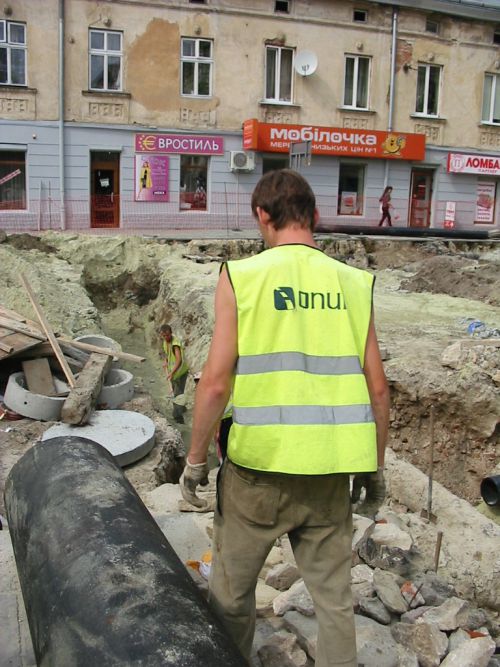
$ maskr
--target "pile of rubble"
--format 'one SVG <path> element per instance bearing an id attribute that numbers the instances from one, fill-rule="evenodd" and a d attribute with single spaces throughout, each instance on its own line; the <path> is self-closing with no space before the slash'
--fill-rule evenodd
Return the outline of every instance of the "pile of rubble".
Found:
<path id="1" fill-rule="evenodd" d="M 358 665 L 372 667 L 500 667 L 500 646 L 498 608 L 498 561 L 494 564 L 500 532 L 494 525 L 471 508 L 463 511 L 450 502 L 451 494 L 436 484 L 436 510 L 441 517 L 434 523 L 392 498 L 378 515 L 376 522 L 355 513 L 352 546 L 353 557 L 351 575 L 357 637 Z M 311 667 L 315 658 L 317 627 L 312 600 L 296 566 L 289 540 L 285 536 L 274 546 L 260 575 L 257 587 L 257 627 L 252 664 L 256 667 Z M 178 512 L 183 507 L 177 485 L 165 484 L 144 495 L 143 499 L 181 559 L 193 566 L 193 557 L 200 567 L 190 570 L 201 589 L 206 591 L 213 516 L 211 512 Z M 388 451 L 387 478 L 391 492 L 399 495 L 399 475 L 418 488 L 421 473 Z M 462 557 L 454 557 L 446 538 L 462 529 Z M 491 573 L 489 593 L 482 589 L 483 569 L 474 571 L 474 562 L 480 560 Z M 214 480 L 201 494 L 210 505 L 215 493 Z M 441 542 L 443 523 L 447 528 L 442 551 Z"/>

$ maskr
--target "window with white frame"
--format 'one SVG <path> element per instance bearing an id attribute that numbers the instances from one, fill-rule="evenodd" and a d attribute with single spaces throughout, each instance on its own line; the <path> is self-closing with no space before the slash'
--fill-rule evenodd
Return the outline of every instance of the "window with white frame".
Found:
<path id="1" fill-rule="evenodd" d="M 482 121 L 490 123 L 500 124 L 500 74 L 486 74 L 485 76 L 483 93 L 482 116 Z"/>
<path id="2" fill-rule="evenodd" d="M 266 48 L 266 82 L 265 97 L 266 101 L 292 103 L 293 87 L 293 70 L 294 50 L 291 48 L 267 45 Z"/>
<path id="3" fill-rule="evenodd" d="M 2 151 L 0 153 L 0 210 L 15 210 L 26 209 L 26 153 L 23 151 Z"/>
<path id="4" fill-rule="evenodd" d="M 99 91 L 122 91 L 122 33 L 115 31 L 109 31 L 94 29 L 89 29 L 89 89 Z"/>
<path id="5" fill-rule="evenodd" d="M 4 20 L 0 20 L 0 84 L 10 85 L 27 86 L 26 64 L 27 60 L 26 53 L 27 48 L 26 41 L 26 24 Z"/>
<path id="6" fill-rule="evenodd" d="M 182 95 L 187 95 L 207 97 L 212 95 L 213 40 L 197 38 L 182 38 L 181 43 L 181 91 Z"/>
<path id="7" fill-rule="evenodd" d="M 370 58 L 365 56 L 349 55 L 345 55 L 345 61 L 344 106 L 356 109 L 368 109 L 369 95 Z"/>
<path id="8" fill-rule="evenodd" d="M 441 66 L 426 64 L 419 64 L 417 78 L 416 113 L 428 116 L 438 116 L 439 102 L 439 93 L 441 77 Z"/>

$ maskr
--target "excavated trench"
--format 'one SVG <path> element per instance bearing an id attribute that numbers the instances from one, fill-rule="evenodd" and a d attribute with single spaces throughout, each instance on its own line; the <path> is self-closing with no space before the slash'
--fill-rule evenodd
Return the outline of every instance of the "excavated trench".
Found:
<path id="1" fill-rule="evenodd" d="M 386 368 L 392 395 L 390 447 L 424 472 L 428 471 L 431 444 L 434 450 L 434 478 L 458 496 L 475 503 L 480 501 L 479 486 L 482 478 L 490 474 L 499 461 L 500 369 L 498 346 L 500 339 L 500 301 L 498 283 L 500 244 L 492 242 L 417 241 L 335 237 L 319 240 L 327 255 L 376 273 L 375 304 L 377 328 L 381 345 L 386 354 Z M 146 357 L 142 365 L 123 364 L 134 375 L 137 386 L 150 395 L 154 408 L 171 421 L 172 413 L 161 365 L 158 327 L 168 321 L 185 343 L 187 359 L 193 373 L 202 369 L 213 325 L 213 295 L 221 261 L 245 256 L 263 250 L 261 241 L 194 241 L 186 243 L 128 238 L 96 238 L 52 233 L 39 237 L 12 234 L 2 246 L 15 255 L 15 262 L 36 263 L 46 285 L 40 280 L 39 291 L 47 288 L 50 273 L 54 280 L 80 283 L 89 301 L 89 319 L 82 323 L 73 313 L 78 304 L 61 302 L 54 326 L 75 335 L 101 332 L 121 343 L 123 350 Z M 189 434 L 194 385 L 191 378 L 187 385 L 188 408 L 185 427 L 179 428 L 186 443 Z M 443 355 L 454 342 L 461 346 L 451 362 L 443 362 Z M 471 321 L 481 322 L 483 328 L 471 335 L 467 328 Z M 433 435 L 430 428 L 431 406 L 435 414 Z M 50 272 L 43 264 L 50 262 Z"/>

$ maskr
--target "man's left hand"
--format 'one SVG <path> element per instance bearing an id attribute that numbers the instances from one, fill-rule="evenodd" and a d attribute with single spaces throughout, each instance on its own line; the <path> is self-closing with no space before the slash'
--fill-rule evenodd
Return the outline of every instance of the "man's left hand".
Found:
<path id="1" fill-rule="evenodd" d="M 374 518 L 384 501 L 386 494 L 386 489 L 383 468 L 379 468 L 376 472 L 356 474 L 354 477 L 351 496 L 351 501 L 353 504 L 358 502 L 361 495 L 362 488 L 365 488 L 365 497 L 361 504 L 356 509 L 356 513 L 370 518 Z"/>

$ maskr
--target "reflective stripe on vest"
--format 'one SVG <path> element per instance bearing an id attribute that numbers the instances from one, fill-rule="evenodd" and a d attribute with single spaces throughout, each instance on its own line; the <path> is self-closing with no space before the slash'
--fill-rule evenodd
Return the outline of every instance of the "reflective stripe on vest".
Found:
<path id="1" fill-rule="evenodd" d="M 295 352 L 282 352 L 278 353 L 255 355 L 250 355 L 239 357 L 236 368 L 236 374 L 240 375 L 278 371 L 301 371 L 309 373 L 325 375 L 358 374 L 362 372 L 359 357 L 355 356 L 338 357 L 316 356 Z"/>
<path id="2" fill-rule="evenodd" d="M 371 405 L 360 405 L 333 406 L 315 405 L 273 406 L 261 407 L 243 407 L 233 408 L 233 421 L 241 425 L 263 425 L 282 424 L 293 425 L 320 424 L 324 425 L 364 423 L 373 422 L 373 415 Z"/>
<path id="3" fill-rule="evenodd" d="M 235 293 L 238 319 L 238 358 L 235 370 L 233 393 L 233 424 L 229 437 L 228 456 L 234 463 L 249 468 L 295 474 L 320 474 L 376 470 L 376 431 L 363 367 L 366 342 L 371 314 L 373 277 L 366 272 L 343 264 L 326 256 L 318 249 L 301 245 L 277 246 L 251 258 L 227 262 L 228 273 Z"/>

